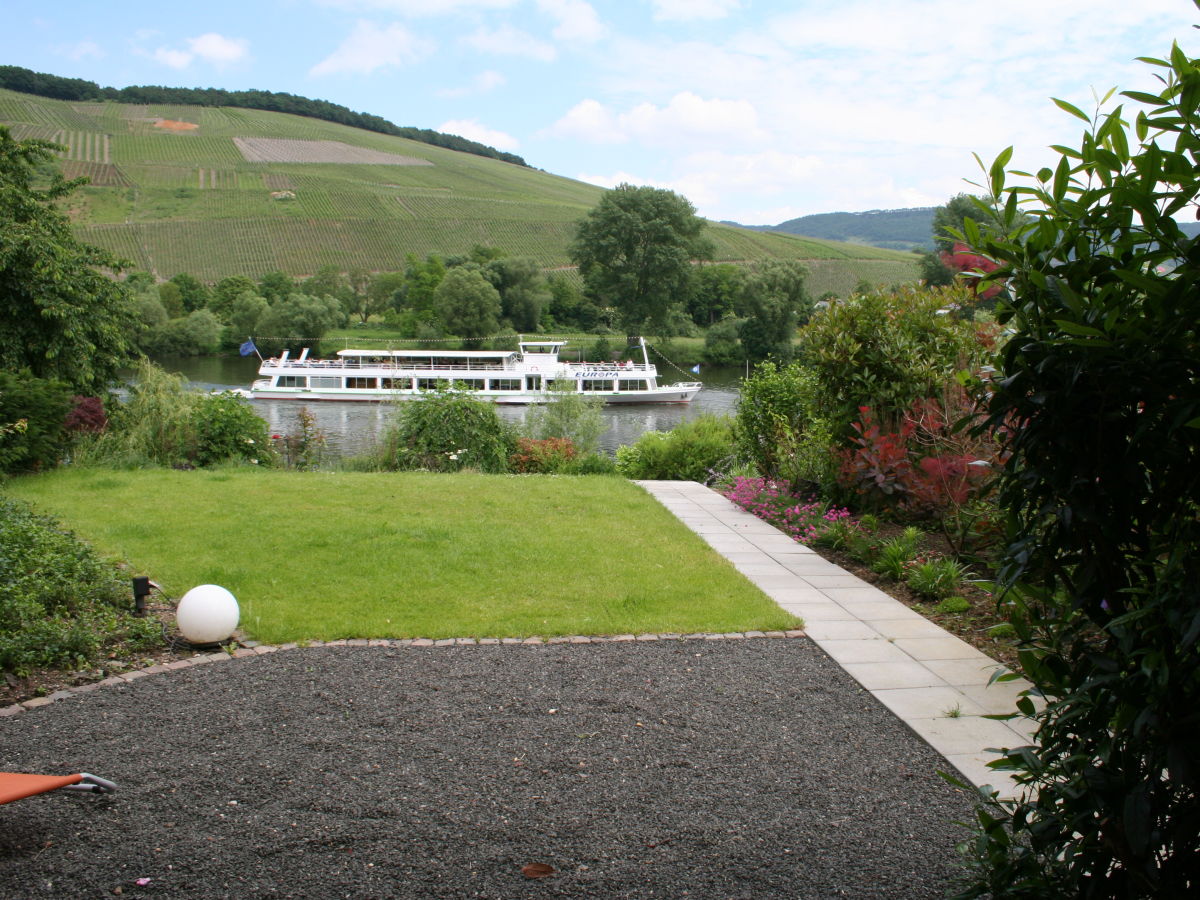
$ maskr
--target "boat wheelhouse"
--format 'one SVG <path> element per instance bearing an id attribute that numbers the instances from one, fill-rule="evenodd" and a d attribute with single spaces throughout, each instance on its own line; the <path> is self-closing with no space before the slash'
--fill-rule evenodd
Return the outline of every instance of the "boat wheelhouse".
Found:
<path id="1" fill-rule="evenodd" d="M 570 391 L 600 398 L 607 403 L 687 403 L 700 391 L 701 382 L 683 382 L 660 386 L 656 367 L 649 362 L 645 341 L 640 342 L 643 362 L 569 362 L 558 359 L 565 341 L 520 341 L 517 351 L 455 350 L 340 350 L 332 360 L 309 357 L 307 348 L 293 359 L 286 350 L 280 357 L 263 360 L 249 393 L 252 398 L 346 401 L 373 401 L 418 396 L 424 392 L 449 389 L 466 391 L 499 404 L 544 404 L 555 391 Z"/>

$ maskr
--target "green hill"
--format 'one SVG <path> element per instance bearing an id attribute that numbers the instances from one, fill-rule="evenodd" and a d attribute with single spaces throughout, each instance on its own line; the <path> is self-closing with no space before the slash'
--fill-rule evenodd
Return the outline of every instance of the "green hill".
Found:
<path id="1" fill-rule="evenodd" d="M 851 242 L 898 250 L 928 250 L 933 248 L 932 225 L 935 207 L 814 214 L 786 221 L 774 226 L 753 226 L 757 230 L 767 230 L 836 241 Z"/>
<path id="2" fill-rule="evenodd" d="M 375 271 L 401 269 L 407 254 L 464 253 L 477 243 L 537 259 L 546 268 L 569 266 L 567 251 L 576 223 L 600 199 L 601 188 L 526 167 L 402 138 L 295 115 L 242 108 L 62 101 L 0 89 L 0 120 L 19 139 L 40 138 L 66 145 L 61 168 L 68 177 L 88 176 L 92 183 L 76 193 L 70 213 L 80 236 L 165 279 L 183 271 L 210 282 L 234 273 L 257 277 L 274 270 L 305 276 L 326 265 Z M 892 283 L 916 278 L 911 255 L 862 246 L 714 225 L 711 230 L 719 259 L 740 261 L 767 257 L 805 259 L 812 270 L 810 290 L 846 292 L 859 282 Z"/>

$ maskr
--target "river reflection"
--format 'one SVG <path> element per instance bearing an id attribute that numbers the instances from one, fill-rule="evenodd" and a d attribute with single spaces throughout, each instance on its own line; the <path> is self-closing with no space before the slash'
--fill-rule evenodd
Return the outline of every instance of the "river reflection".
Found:
<path id="1" fill-rule="evenodd" d="M 603 413 L 607 427 L 600 440 L 601 448 L 611 454 L 621 445 L 634 443 L 640 435 L 649 430 L 665 431 L 704 413 L 733 414 L 737 403 L 741 369 L 705 367 L 699 376 L 690 375 L 673 377 L 660 369 L 660 382 L 700 379 L 705 387 L 690 404 L 637 404 L 604 406 Z M 375 444 L 394 414 L 394 405 L 387 402 L 307 402 L 296 400 L 254 400 L 250 403 L 267 424 L 272 433 L 282 434 L 296 430 L 298 411 L 306 407 L 314 416 L 317 427 L 327 435 L 332 453 L 337 456 L 352 456 L 366 452 Z M 155 361 L 168 371 L 183 374 L 195 387 L 206 389 L 248 388 L 257 373 L 258 361 L 255 357 L 196 358 L 192 357 L 163 357 Z M 520 423 L 525 420 L 529 407 L 499 405 L 496 410 L 504 420 Z"/>

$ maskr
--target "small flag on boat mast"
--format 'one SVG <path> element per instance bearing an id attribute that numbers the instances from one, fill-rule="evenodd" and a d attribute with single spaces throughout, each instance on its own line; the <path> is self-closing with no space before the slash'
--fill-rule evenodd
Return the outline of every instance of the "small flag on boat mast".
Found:
<path id="1" fill-rule="evenodd" d="M 691 371 L 696 374 L 700 374 L 701 369 L 699 364 L 696 364 L 696 365 L 692 367 Z"/>
<path id="2" fill-rule="evenodd" d="M 259 353 L 252 339 L 249 339 L 240 346 L 240 356 L 246 356 Z"/>

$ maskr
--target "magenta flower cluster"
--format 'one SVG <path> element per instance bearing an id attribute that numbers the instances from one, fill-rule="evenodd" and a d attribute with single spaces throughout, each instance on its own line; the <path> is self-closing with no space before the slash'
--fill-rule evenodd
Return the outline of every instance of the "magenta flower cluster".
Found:
<path id="1" fill-rule="evenodd" d="M 831 507 L 817 500 L 800 498 L 789 492 L 785 486 L 761 477 L 737 477 L 731 486 L 722 492 L 729 500 L 784 532 L 800 543 L 811 544 L 826 526 L 850 516 L 850 512 L 843 508 Z"/>

